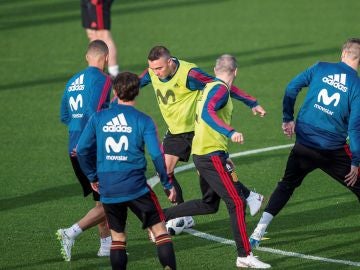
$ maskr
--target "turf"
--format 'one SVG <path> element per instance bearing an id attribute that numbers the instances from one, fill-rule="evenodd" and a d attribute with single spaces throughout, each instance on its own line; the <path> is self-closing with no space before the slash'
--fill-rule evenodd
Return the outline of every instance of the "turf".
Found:
<path id="1" fill-rule="evenodd" d="M 77 240 L 73 250 L 73 260 L 69 263 L 62 261 L 55 235 L 57 228 L 71 225 L 93 205 L 91 199 L 82 199 L 67 156 L 67 130 L 59 121 L 60 99 L 67 79 L 86 65 L 83 54 L 88 41 L 81 26 L 79 2 L 71 0 L 0 0 L 0 57 L 1 61 L 0 104 L 1 125 L 0 132 L 0 165 L 1 169 L 0 222 L 0 269 L 110 269 L 108 258 L 96 258 L 98 239 L 96 229 L 91 229 Z M 339 1 L 331 0 L 300 1 L 186 0 L 123 0 L 114 2 L 113 9 L 112 31 L 118 47 L 121 70 L 129 70 L 140 74 L 146 66 L 146 59 L 149 49 L 156 44 L 165 44 L 178 58 L 194 62 L 210 73 L 216 57 L 223 53 L 232 53 L 239 60 L 239 72 L 236 84 L 258 98 L 269 114 L 263 119 L 252 116 L 249 109 L 236 102 L 232 124 L 245 135 L 245 145 L 230 144 L 231 153 L 290 143 L 281 133 L 281 98 L 287 82 L 296 74 L 317 61 L 338 61 L 341 44 L 345 39 L 358 35 L 358 12 L 360 5 L 358 0 Z M 340 260 L 359 262 L 359 206 L 354 196 L 321 172 L 315 172 L 310 175 L 285 208 L 270 226 L 265 247 Z M 183 234 L 174 238 L 179 269 L 235 269 L 236 248 Z M 235 158 L 239 177 L 245 183 L 268 197 L 282 175 L 289 149 Z M 136 219 L 130 215 L 128 230 L 129 269 L 160 269 L 153 246 L 149 242 Z M 356 267 L 277 255 L 261 251 L 254 252 L 276 269 L 356 269 Z M 219 213 L 209 216 L 197 217 L 195 229 L 232 240 L 226 209 L 222 203 Z M 165 131 L 165 126 L 158 109 L 151 86 L 142 90 L 138 103 L 139 108 L 150 114 L 156 120 L 161 136 Z M 178 175 L 187 199 L 199 197 L 197 174 L 192 170 Z M 252 231 L 258 219 L 247 215 L 248 233 Z M 155 187 L 163 206 L 169 205 L 160 187 Z M 154 170 L 150 163 L 148 177 L 153 176 Z"/>

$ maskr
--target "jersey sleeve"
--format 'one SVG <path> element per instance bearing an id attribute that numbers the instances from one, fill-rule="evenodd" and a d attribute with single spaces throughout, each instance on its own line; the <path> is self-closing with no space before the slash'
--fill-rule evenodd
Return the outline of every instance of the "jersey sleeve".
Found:
<path id="1" fill-rule="evenodd" d="M 217 80 L 215 77 L 210 75 L 198 68 L 192 68 L 188 73 L 187 77 L 186 86 L 189 89 L 193 91 L 198 90 L 202 90 L 205 88 L 206 84 Z"/>
<path id="2" fill-rule="evenodd" d="M 285 93 L 283 100 L 283 122 L 289 122 L 294 120 L 294 107 L 296 100 L 297 96 L 302 89 L 303 88 L 309 86 L 313 73 L 317 66 L 317 64 L 316 64 L 298 75 L 290 81 L 286 88 Z"/>
<path id="3" fill-rule="evenodd" d="M 140 75 L 139 77 L 140 81 L 140 88 L 141 88 L 149 84 L 150 82 L 151 84 L 151 79 L 150 75 L 148 71 L 148 69 L 145 69 Z"/>
<path id="4" fill-rule="evenodd" d="M 79 163 L 82 170 L 89 180 L 93 182 L 97 180 L 97 169 L 96 163 L 97 159 L 96 154 L 96 126 L 95 128 L 96 118 L 94 113 L 90 118 L 81 135 L 78 142 L 76 150 Z"/>
<path id="5" fill-rule="evenodd" d="M 65 124 L 68 125 L 71 119 L 68 109 L 68 102 L 66 92 L 66 88 L 62 97 L 60 111 L 60 121 Z"/>
<path id="6" fill-rule="evenodd" d="M 256 107 L 258 104 L 256 98 L 250 95 L 243 90 L 239 88 L 234 85 L 232 85 L 230 89 L 230 94 L 231 98 L 233 98 L 242 102 L 251 108 Z"/>
<path id="7" fill-rule="evenodd" d="M 223 85 L 215 85 L 209 92 L 202 111 L 201 114 L 202 119 L 212 128 L 218 132 L 230 138 L 235 131 L 232 127 L 228 125 L 220 118 L 218 116 L 215 112 L 225 106 L 229 97 L 229 92 L 227 88 Z"/>
<path id="8" fill-rule="evenodd" d="M 360 95 L 358 94 L 360 91 L 360 83 L 359 86 L 356 91 L 356 95 L 350 104 L 351 108 L 350 118 L 349 119 L 348 134 L 350 142 L 350 148 L 352 155 L 352 165 L 356 166 L 360 166 Z"/>
<path id="9" fill-rule="evenodd" d="M 93 92 L 92 98 L 90 102 L 91 102 L 90 108 L 89 109 L 91 110 L 89 114 L 90 115 L 96 111 L 100 111 L 102 109 L 107 108 L 109 107 L 111 90 L 112 83 L 111 82 L 111 78 L 107 75 L 105 81 L 101 80 L 95 80 L 93 87 L 94 87 Z"/>
<path id="10" fill-rule="evenodd" d="M 155 124 L 149 116 L 147 121 L 146 121 L 144 134 L 144 138 L 145 144 L 151 157 L 153 163 L 157 172 L 158 172 L 161 184 L 162 184 L 165 189 L 171 189 L 172 185 L 169 181 L 168 176 L 166 172 L 166 167 L 164 159 L 163 154 L 160 149 L 160 141 L 158 140 L 157 131 Z"/>

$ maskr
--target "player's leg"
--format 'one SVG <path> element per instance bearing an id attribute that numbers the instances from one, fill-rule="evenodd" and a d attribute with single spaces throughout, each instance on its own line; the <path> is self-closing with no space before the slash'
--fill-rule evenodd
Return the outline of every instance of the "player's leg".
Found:
<path id="1" fill-rule="evenodd" d="M 128 260 L 126 250 L 126 238 L 125 229 L 127 217 L 127 203 L 116 203 L 114 204 L 104 204 L 104 207 L 110 230 L 112 239 L 110 254 L 110 258 L 112 269 L 121 270 L 125 270 Z"/>
<path id="2" fill-rule="evenodd" d="M 277 186 L 273 192 L 259 222 L 250 237 L 250 242 L 253 248 L 258 246 L 261 240 L 273 218 L 279 213 L 289 200 L 296 188 L 300 186 L 306 175 L 318 167 L 321 157 L 317 151 L 296 143 L 289 155 L 284 175 L 280 182 L 278 182 Z"/>
<path id="3" fill-rule="evenodd" d="M 209 185 L 205 179 L 200 176 L 199 178 L 201 193 L 202 191 L 202 199 L 190 200 L 176 206 L 171 207 L 163 210 L 167 221 L 168 220 L 173 219 L 177 217 L 189 216 L 204 215 L 215 213 L 218 211 L 220 201 L 220 197 L 217 194 Z"/>
<path id="4" fill-rule="evenodd" d="M 270 265 L 262 262 L 253 256 L 246 231 L 245 214 L 245 198 L 241 197 L 238 191 L 234 181 L 226 166 L 226 156 L 219 156 L 215 155 L 210 157 L 206 156 L 198 156 L 194 155 L 194 162 L 201 176 L 207 181 L 210 186 L 224 201 L 226 205 L 230 218 L 233 234 L 237 249 L 237 255 L 236 266 L 241 267 L 264 268 L 270 268 Z"/>
<path id="5" fill-rule="evenodd" d="M 110 232 L 106 224 L 105 213 L 102 205 L 99 201 L 99 194 L 91 189 L 90 183 L 86 176 L 83 173 L 76 157 L 70 157 L 74 172 L 78 180 L 81 185 L 83 190 L 84 196 L 88 196 L 91 192 L 96 203 L 94 207 L 88 211 L 88 213 L 78 221 L 74 223 L 71 227 L 63 229 L 59 229 L 56 234 L 61 244 L 61 251 L 63 258 L 67 261 L 71 261 L 71 251 L 74 244 L 76 238 L 84 231 L 89 228 L 99 224 L 100 242 L 101 243 L 99 251 L 104 250 L 99 256 L 109 256 L 110 242 Z"/>
<path id="6" fill-rule="evenodd" d="M 348 146 L 347 145 L 343 148 L 338 150 L 327 151 L 324 155 L 324 161 L 322 164 L 321 169 L 341 184 L 347 188 L 356 195 L 360 202 L 360 175 L 358 175 L 358 179 L 354 186 L 347 186 L 344 180 L 346 175 L 350 172 L 351 168 L 351 154 Z"/>
<path id="7" fill-rule="evenodd" d="M 96 1 L 90 0 L 82 0 L 81 6 L 82 16 L 82 23 L 87 35 L 90 42 L 97 39 L 103 40 L 107 45 L 109 49 L 109 58 L 108 69 L 110 76 L 115 77 L 119 72 L 119 67 L 117 63 L 117 51 L 116 46 L 110 31 L 111 22 L 110 19 L 110 11 L 113 0 L 100 0 Z"/>
<path id="8" fill-rule="evenodd" d="M 177 204 L 183 203 L 184 201 L 182 193 L 182 189 L 174 174 L 174 170 L 178 161 L 179 161 L 179 157 L 177 156 L 172 155 L 168 154 L 164 154 L 164 156 L 167 172 L 169 179 L 173 185 L 176 191 L 177 197 L 176 195 L 176 200 L 175 200 Z"/>
<path id="9" fill-rule="evenodd" d="M 175 270 L 176 268 L 176 261 L 175 254 L 171 238 L 166 229 L 164 221 L 165 218 L 160 205 L 156 196 L 154 192 L 150 190 L 151 191 L 133 201 L 129 202 L 129 206 L 132 211 L 142 222 L 143 229 L 147 228 L 151 231 L 154 236 L 159 260 L 164 269 Z"/>
<path id="10" fill-rule="evenodd" d="M 239 181 L 238 181 L 236 186 L 239 193 L 240 195 L 241 193 L 245 199 L 246 197 L 247 206 L 248 204 L 251 216 L 253 216 L 257 214 L 260 209 L 261 206 L 264 199 L 264 196 L 260 194 L 253 191 L 250 191 L 244 184 Z M 227 164 L 226 166 L 229 173 L 231 174 L 232 178 L 236 178 L 237 181 L 238 180 L 237 174 L 236 173 L 235 166 L 231 159 L 229 157 L 227 160 Z"/>

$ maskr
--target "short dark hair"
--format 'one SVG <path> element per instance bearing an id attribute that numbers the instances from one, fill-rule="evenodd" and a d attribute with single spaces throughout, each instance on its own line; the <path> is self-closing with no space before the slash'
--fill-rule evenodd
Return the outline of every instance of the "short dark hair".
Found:
<path id="1" fill-rule="evenodd" d="M 168 59 L 172 57 L 171 56 L 170 52 L 166 47 L 159 45 L 160 46 L 156 46 L 151 49 L 148 56 L 148 60 L 152 61 L 160 59 L 162 57 L 164 57 Z"/>
<path id="2" fill-rule="evenodd" d="M 109 54 L 109 50 L 107 45 L 104 41 L 100 40 L 95 40 L 91 42 L 90 42 L 87 49 L 87 53 L 91 53 L 95 55 L 102 55 L 106 56 Z"/>
<path id="3" fill-rule="evenodd" d="M 133 101 L 138 94 L 139 94 L 140 84 L 140 80 L 136 74 L 129 72 L 123 72 L 118 74 L 115 78 L 113 82 L 113 87 L 115 91 L 117 97 L 121 100 L 126 102 L 129 101 Z"/>

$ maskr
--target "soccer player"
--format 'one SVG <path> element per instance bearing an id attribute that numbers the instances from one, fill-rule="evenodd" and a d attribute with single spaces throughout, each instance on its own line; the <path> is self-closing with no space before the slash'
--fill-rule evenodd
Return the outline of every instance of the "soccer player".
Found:
<path id="1" fill-rule="evenodd" d="M 320 169 L 354 193 L 360 201 L 360 182 L 358 178 L 358 172 L 360 160 L 360 80 L 357 73 L 360 59 L 360 38 L 354 38 L 346 41 L 342 48 L 341 61 L 337 63 L 319 62 L 309 68 L 295 77 L 287 86 L 283 100 L 283 119 L 282 130 L 286 136 L 291 137 L 296 133 L 296 142 L 289 156 L 283 178 L 277 185 L 256 228 L 250 238 L 251 246 L 258 246 L 269 224 L 287 203 L 296 188 L 300 186 L 306 175 L 316 169 Z M 298 93 L 305 87 L 309 87 L 306 97 L 297 117 L 296 124 L 294 120 L 294 106 Z M 350 149 L 346 143 L 347 135 L 350 140 Z"/>
<path id="2" fill-rule="evenodd" d="M 110 18 L 111 10 L 111 6 L 114 0 L 81 0 L 81 6 L 82 24 L 85 29 L 88 38 L 90 42 L 99 39 L 104 41 L 108 45 L 109 51 L 108 71 L 111 77 L 115 77 L 119 72 L 119 67 L 117 63 L 117 51 L 116 46 L 110 31 L 111 22 Z"/>
<path id="3" fill-rule="evenodd" d="M 150 117 L 134 108 L 135 98 L 139 92 L 140 81 L 137 75 L 127 72 L 122 72 L 114 79 L 114 93 L 117 97 L 118 104 L 114 104 L 111 109 L 101 111 L 95 114 L 89 121 L 79 141 L 77 148 L 78 157 L 81 167 L 89 179 L 94 190 L 99 191 L 101 203 L 103 203 L 111 232 L 112 242 L 110 256 L 112 268 L 117 270 L 126 269 L 127 261 L 125 228 L 128 208 L 140 219 L 144 228 L 149 228 L 154 235 L 159 259 L 165 270 L 176 270 L 175 256 L 171 239 L 166 230 L 162 211 L 155 194 L 147 184 L 145 175 L 146 167 L 146 160 L 144 150 L 146 146 L 161 180 L 170 201 L 175 201 L 176 191 L 170 182 L 166 173 L 165 164 L 158 139 L 156 126 Z"/>
<path id="4" fill-rule="evenodd" d="M 109 106 L 111 83 L 110 77 L 103 72 L 108 60 L 109 52 L 106 43 L 100 40 L 96 40 L 89 43 L 86 55 L 86 59 L 88 63 L 88 67 L 73 76 L 66 85 L 62 99 L 61 106 L 61 121 L 68 126 L 69 134 L 69 138 L 68 149 L 70 158 L 75 174 L 83 189 L 84 197 L 92 194 L 96 204 L 85 216 L 69 228 L 65 229 L 58 229 L 57 235 L 61 243 L 62 255 L 66 261 L 71 261 L 71 250 L 75 240 L 82 232 L 91 227 L 98 225 L 101 246 L 98 252 L 98 256 L 109 256 L 110 252 L 111 239 L 109 230 L 106 223 L 104 210 L 99 200 L 99 194 L 92 190 L 89 181 L 80 168 L 75 149 L 81 134 L 88 120 L 93 113 Z"/>
<path id="5" fill-rule="evenodd" d="M 218 80 L 207 83 L 204 89 L 198 97 L 197 102 L 195 118 L 195 134 L 192 147 L 193 160 L 199 174 L 200 188 L 202 193 L 203 199 L 191 200 L 165 210 L 165 215 L 172 218 L 191 215 L 208 214 L 217 212 L 219 206 L 220 198 L 225 202 L 230 217 L 233 234 L 237 249 L 238 256 L 236 262 L 236 267 L 265 268 L 270 268 L 270 265 L 262 262 L 253 256 L 246 231 L 245 214 L 245 199 L 243 194 L 239 188 L 240 183 L 236 176 L 232 173 L 232 169 L 228 164 L 227 160 L 229 156 L 227 142 L 229 137 L 234 143 L 244 143 L 243 134 L 236 131 L 230 124 L 232 116 L 233 105 L 230 96 L 230 88 L 237 74 L 237 65 L 236 60 L 233 56 L 224 54 L 217 59 L 214 71 Z"/>
<path id="6" fill-rule="evenodd" d="M 181 188 L 173 172 L 178 161 L 188 161 L 190 155 L 194 129 L 196 100 L 207 84 L 217 80 L 212 76 L 207 74 L 196 66 L 195 64 L 183 61 L 171 56 L 170 51 L 163 46 L 155 46 L 150 51 L 148 57 L 148 68 L 140 75 L 141 83 L 141 88 L 151 83 L 154 89 L 162 115 L 168 127 L 163 143 L 167 172 L 173 183 L 177 192 L 177 197 L 176 202 L 181 203 L 184 201 Z M 262 117 L 266 114 L 265 110 L 257 103 L 256 99 L 238 88 L 232 85 L 230 89 L 230 96 L 243 102 L 250 107 L 255 115 L 258 114 Z M 251 191 L 242 185 L 242 190 L 249 206 L 251 215 L 255 215 L 259 211 L 264 196 Z M 193 220 L 190 218 L 189 225 L 193 224 Z"/>

